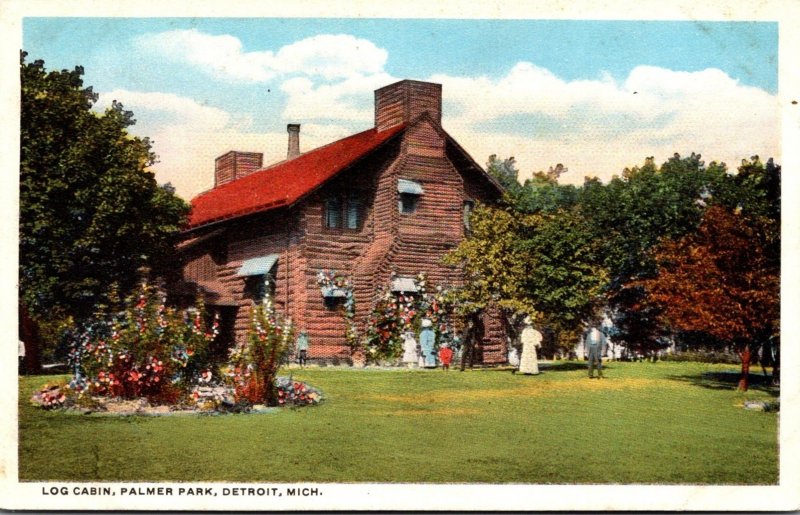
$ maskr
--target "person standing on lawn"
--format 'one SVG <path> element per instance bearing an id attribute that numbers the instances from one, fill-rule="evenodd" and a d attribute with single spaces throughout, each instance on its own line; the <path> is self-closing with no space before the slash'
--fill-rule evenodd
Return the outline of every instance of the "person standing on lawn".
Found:
<path id="1" fill-rule="evenodd" d="M 588 370 L 589 378 L 594 378 L 594 369 L 597 368 L 598 378 L 603 378 L 602 365 L 602 355 L 605 351 L 606 343 L 606 339 L 604 334 L 600 328 L 600 322 L 593 321 L 587 330 L 584 335 L 584 341 L 587 349 L 588 365 Z"/>
<path id="2" fill-rule="evenodd" d="M 538 360 L 536 348 L 541 346 L 542 334 L 533 327 L 531 318 L 527 316 L 524 322 L 525 325 L 521 333 L 520 337 L 522 345 L 522 354 L 520 359 L 519 372 L 528 375 L 534 375 L 539 374 Z"/>
<path id="3" fill-rule="evenodd" d="M 439 351 L 439 359 L 441 363 L 444 370 L 448 372 L 453 355 L 453 351 L 447 343 L 443 343 Z"/>
<path id="4" fill-rule="evenodd" d="M 27 373 L 25 361 L 26 353 L 26 349 L 24 341 L 21 339 L 19 339 L 18 352 L 18 375 L 24 375 Z"/>
<path id="5" fill-rule="evenodd" d="M 418 353 L 418 345 L 414 335 L 413 331 L 409 330 L 404 335 L 404 341 L 403 345 L 404 353 L 401 361 L 406 364 L 408 368 L 414 368 L 418 363 L 419 358 Z"/>
<path id="6" fill-rule="evenodd" d="M 296 343 L 297 359 L 300 366 L 304 367 L 306 363 L 309 345 L 308 334 L 304 328 L 299 334 Z"/>
<path id="7" fill-rule="evenodd" d="M 432 328 L 432 321 L 426 318 L 422 320 L 422 329 L 420 333 L 419 340 L 423 356 L 424 354 L 424 364 L 425 368 L 436 368 L 436 356 L 434 352 L 435 338 L 435 333 Z"/>

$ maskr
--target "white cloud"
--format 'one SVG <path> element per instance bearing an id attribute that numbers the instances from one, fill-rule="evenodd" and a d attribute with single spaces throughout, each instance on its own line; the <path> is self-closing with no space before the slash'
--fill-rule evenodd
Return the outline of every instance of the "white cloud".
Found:
<path id="1" fill-rule="evenodd" d="M 385 73 L 381 72 L 372 75 L 364 76 L 352 76 L 331 84 L 315 84 L 309 78 L 298 77 L 287 80 L 282 84 L 281 89 L 287 96 L 287 103 L 282 115 L 285 120 L 343 120 L 369 123 L 374 118 L 374 90 L 398 80 Z"/>
<path id="2" fill-rule="evenodd" d="M 209 35 L 194 29 L 176 30 L 140 36 L 136 38 L 136 43 L 140 48 L 173 61 L 184 61 L 218 78 L 248 82 L 264 82 L 274 77 L 276 60 L 272 51 L 244 52 L 240 39 L 229 35 Z"/>
<path id="3" fill-rule="evenodd" d="M 616 83 L 607 76 L 599 80 L 563 81 L 548 71 L 529 63 L 519 63 L 506 75 L 497 79 L 434 75 L 429 80 L 442 83 L 445 105 L 454 106 L 455 116 L 444 113 L 444 125 L 481 164 L 490 153 L 516 157 L 524 177 L 561 161 L 571 172 L 563 177 L 565 181 L 580 183 L 585 175 L 595 175 L 606 180 L 627 166 L 641 164 L 645 157 L 653 155 L 661 162 L 676 152 L 688 155 L 691 151 L 700 152 L 706 160 L 725 161 L 731 168 L 754 153 L 779 158 L 780 124 L 777 98 L 760 89 L 743 86 L 720 70 L 710 69 L 697 72 L 682 72 L 647 66 L 636 67 L 624 82 Z M 519 119 L 530 120 L 521 131 Z M 508 117 L 508 124 L 497 123 Z"/>
<path id="4" fill-rule="evenodd" d="M 265 166 L 285 159 L 288 137 L 284 127 L 276 126 L 273 131 L 264 133 L 252 131 L 249 118 L 234 116 L 224 110 L 202 105 L 191 99 L 168 93 L 115 90 L 99 94 L 96 110 L 103 110 L 111 105 L 112 100 L 121 101 L 126 109 L 134 112 L 137 123 L 129 129 L 132 134 L 151 137 L 153 144 L 153 149 L 160 158 L 153 168 L 159 183 L 172 182 L 179 194 L 187 200 L 213 186 L 213 171 L 215 158 L 231 150 L 263 152 Z M 342 125 L 320 124 L 302 124 L 301 151 L 307 151 L 352 134 L 352 130 Z"/>
<path id="5" fill-rule="evenodd" d="M 202 105 L 191 99 L 170 93 L 154 92 L 142 92 L 117 89 L 101 94 L 95 107 L 102 110 L 109 108 L 113 100 L 122 102 L 126 110 L 133 110 L 137 118 L 143 122 L 154 127 L 168 126 L 174 123 L 181 125 L 197 125 L 213 130 L 226 128 L 231 121 L 229 113 L 217 108 Z"/>
<path id="6" fill-rule="evenodd" d="M 516 157 L 524 178 L 559 162 L 571 169 L 562 180 L 579 184 L 587 174 L 607 179 L 653 155 L 659 163 L 677 152 L 685 154 L 700 152 L 706 160 L 723 160 L 731 167 L 753 154 L 779 159 L 780 123 L 777 97 L 759 89 L 741 85 L 718 68 L 694 72 L 675 71 L 651 66 L 638 66 L 621 82 L 604 73 L 598 79 L 567 81 L 532 63 L 520 61 L 501 77 L 432 75 L 426 80 L 443 84 L 443 125 L 481 165 L 490 154 Z M 283 122 L 302 123 L 301 149 L 305 151 L 372 126 L 374 90 L 398 80 L 383 70 L 387 52 L 368 41 L 345 35 L 320 35 L 287 45 L 275 51 L 245 52 L 239 39 L 189 30 L 164 32 L 141 39 L 139 43 L 199 66 L 210 73 L 233 80 L 256 82 L 277 78 L 286 103 L 276 106 Z M 283 127 L 277 123 L 266 133 L 254 133 L 250 125 L 257 112 L 232 114 L 174 94 L 114 91 L 105 98 L 118 98 L 141 120 L 135 129 L 154 138 L 162 162 L 157 166 L 160 181 L 171 180 L 183 196 L 190 197 L 213 184 L 213 158 L 231 149 L 265 151 L 265 164 L 283 159 L 287 140 Z"/>
<path id="7" fill-rule="evenodd" d="M 299 73 L 312 76 L 319 76 L 327 80 L 375 74 L 382 71 L 388 56 L 387 51 L 375 45 L 370 41 L 349 35 L 341 34 L 339 35 L 317 35 L 283 47 L 276 53 L 276 69 L 283 73 Z"/>
<path id="8" fill-rule="evenodd" d="M 326 34 L 310 37 L 282 47 L 276 51 L 245 51 L 240 40 L 232 35 L 210 35 L 191 28 L 144 35 L 137 38 L 136 43 L 139 48 L 174 61 L 185 62 L 219 79 L 247 82 L 266 82 L 278 76 L 297 74 L 330 80 L 374 74 L 382 70 L 388 55 L 386 51 L 367 40 L 344 34 L 334 35 Z"/>

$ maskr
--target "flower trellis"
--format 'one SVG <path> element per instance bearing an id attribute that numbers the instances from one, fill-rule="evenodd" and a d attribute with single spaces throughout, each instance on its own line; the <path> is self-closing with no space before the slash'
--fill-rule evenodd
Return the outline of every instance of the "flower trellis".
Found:
<path id="1" fill-rule="evenodd" d="M 437 341 L 451 338 L 453 328 L 451 323 L 452 309 L 448 301 L 447 290 L 439 286 L 431 290 L 429 281 L 425 273 L 419 273 L 413 280 L 416 293 L 401 292 L 396 294 L 388 288 L 382 288 L 372 312 L 366 321 L 366 343 L 369 356 L 374 360 L 385 359 L 393 359 L 399 356 L 402 351 L 401 335 L 407 331 L 419 332 L 422 319 L 430 319 L 437 334 Z"/>

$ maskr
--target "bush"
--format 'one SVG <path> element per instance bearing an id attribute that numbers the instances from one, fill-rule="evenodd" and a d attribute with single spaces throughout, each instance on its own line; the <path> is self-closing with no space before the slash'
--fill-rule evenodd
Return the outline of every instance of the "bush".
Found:
<path id="1" fill-rule="evenodd" d="M 93 395 L 131 399 L 143 397 L 156 402 L 174 402 L 188 391 L 189 386 L 207 369 L 217 367 L 209 358 L 208 345 L 217 335 L 218 322 L 216 318 L 210 328 L 206 326 L 204 306 L 200 300 L 194 309 L 181 312 L 165 305 L 165 297 L 144 282 L 139 291 L 126 300 L 124 312 L 107 317 L 100 317 L 87 323 L 72 341 L 69 360 L 74 372 L 70 387 L 79 393 L 88 392 Z"/>
<path id="2" fill-rule="evenodd" d="M 719 351 L 683 351 L 685 352 L 667 353 L 660 356 L 660 359 L 664 361 L 687 362 L 687 361 L 709 363 L 737 364 L 741 363 L 739 357 L 730 353 Z"/>
<path id="3" fill-rule="evenodd" d="M 277 370 L 287 357 L 293 337 L 293 331 L 290 321 L 284 321 L 275 313 L 269 300 L 265 299 L 263 303 L 257 306 L 253 311 L 245 344 L 234 349 L 231 358 L 233 369 L 232 380 L 237 402 L 245 399 L 254 404 L 263 404 L 274 406 L 279 404 L 276 383 Z"/>

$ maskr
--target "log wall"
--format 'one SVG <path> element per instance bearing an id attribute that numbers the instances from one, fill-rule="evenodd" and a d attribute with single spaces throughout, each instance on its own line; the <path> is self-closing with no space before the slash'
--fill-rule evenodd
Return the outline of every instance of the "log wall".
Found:
<path id="1" fill-rule="evenodd" d="M 199 255 L 190 260 L 183 274 L 206 279 L 211 276 L 236 301 L 235 332 L 237 342 L 244 342 L 254 301 L 246 286 L 246 279 L 235 274 L 245 260 L 269 254 L 280 254 L 276 269 L 275 307 L 293 320 L 296 329 L 309 332 L 311 359 L 350 358 L 345 338 L 346 329 L 341 303 L 327 304 L 317 283 L 317 273 L 321 270 L 332 270 L 352 278 L 357 311 L 356 316 L 361 332 L 381 288 L 389 288 L 393 274 L 412 277 L 424 271 L 433 285 L 455 286 L 464 281 L 460 270 L 442 265 L 441 259 L 465 237 L 463 210 L 465 201 L 492 201 L 497 194 L 478 169 L 460 154 L 456 155 L 436 119 L 429 113 L 408 127 L 402 137 L 356 163 L 291 209 L 280 209 L 227 222 L 225 237 L 215 239 L 216 245 L 224 244 L 223 261 L 215 261 L 209 256 Z M 324 219 L 325 199 L 332 195 L 342 196 L 349 192 L 360 192 L 363 201 L 361 226 L 355 230 L 326 228 Z M 506 358 L 505 333 L 497 312 L 489 311 L 484 322 L 485 332 L 481 346 L 484 363 L 503 363 Z M 384 125 L 395 123 L 401 118 L 407 120 L 409 107 L 401 103 L 414 83 L 385 92 L 376 115 Z M 400 213 L 397 186 L 400 178 L 419 182 L 424 190 L 413 213 Z M 424 89 L 414 93 L 422 106 L 431 92 Z"/>

